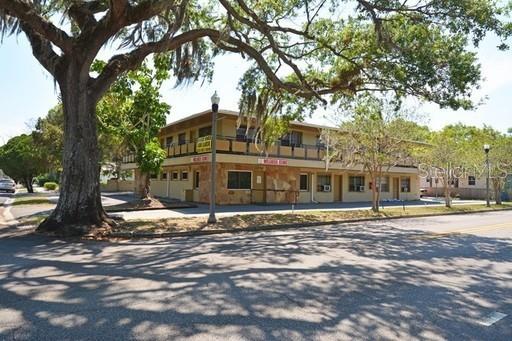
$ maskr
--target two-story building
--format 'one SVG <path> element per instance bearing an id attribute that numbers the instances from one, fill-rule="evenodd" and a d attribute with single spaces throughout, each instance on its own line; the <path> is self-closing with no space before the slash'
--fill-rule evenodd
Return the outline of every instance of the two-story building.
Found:
<path id="1" fill-rule="evenodd" d="M 360 167 L 345 168 L 341 162 L 330 162 L 326 168 L 325 147 L 320 141 L 319 137 L 323 129 L 336 129 L 317 125 L 299 122 L 292 122 L 286 135 L 265 151 L 253 142 L 254 129 L 245 125 L 238 126 L 237 121 L 239 117 L 237 112 L 220 110 L 218 116 L 216 146 L 216 202 L 221 204 L 278 203 L 352 202 L 371 201 L 371 183 L 369 178 Z M 212 115 L 211 111 L 204 111 L 174 122 L 161 129 L 159 138 L 167 153 L 162 173 L 152 175 L 151 188 L 153 195 L 203 203 L 209 203 L 211 164 L 211 123 Z M 418 168 L 410 166 L 392 167 L 381 180 L 381 199 L 415 200 L 419 198 L 419 183 Z M 137 178 L 138 170 L 133 158 L 128 156 L 124 159 L 123 170 L 134 170 Z"/>

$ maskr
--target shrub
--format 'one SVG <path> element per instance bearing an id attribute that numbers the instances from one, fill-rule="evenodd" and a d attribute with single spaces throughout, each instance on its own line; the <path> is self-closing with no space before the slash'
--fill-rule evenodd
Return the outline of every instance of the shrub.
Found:
<path id="1" fill-rule="evenodd" d="M 38 185 L 38 186 L 43 187 L 46 182 L 54 182 L 58 184 L 59 183 L 58 179 L 59 180 L 57 176 L 52 174 L 44 174 L 36 177 L 36 181 Z"/>
<path id="2" fill-rule="evenodd" d="M 58 185 L 56 184 L 58 183 L 52 182 L 45 182 L 44 184 L 44 188 L 47 190 L 56 190 Z"/>

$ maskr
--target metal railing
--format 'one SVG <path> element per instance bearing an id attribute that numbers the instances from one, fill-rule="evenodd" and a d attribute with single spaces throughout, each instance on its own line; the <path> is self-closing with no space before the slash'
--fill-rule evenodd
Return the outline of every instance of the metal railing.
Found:
<path id="1" fill-rule="evenodd" d="M 217 136 L 217 153 L 224 154 L 232 154 L 275 157 L 286 158 L 310 160 L 324 160 L 326 147 L 322 146 L 301 144 L 302 145 L 283 145 L 278 141 L 275 145 L 268 147 L 266 151 L 260 146 L 249 140 L 244 141 L 235 137 L 223 136 Z M 197 140 L 191 141 L 184 141 L 180 144 L 172 144 L 163 148 L 166 149 L 168 158 L 207 153 L 211 151 L 203 151 L 202 148 L 197 149 Z"/>

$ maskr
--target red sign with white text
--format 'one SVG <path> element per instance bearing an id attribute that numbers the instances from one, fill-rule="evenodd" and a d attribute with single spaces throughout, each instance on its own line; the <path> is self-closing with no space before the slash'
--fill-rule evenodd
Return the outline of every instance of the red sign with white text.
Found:
<path id="1" fill-rule="evenodd" d="M 258 159 L 258 164 L 268 165 L 272 165 L 283 166 L 288 165 L 288 161 L 283 159 L 272 159 L 267 158 L 263 159 Z"/>
<path id="2" fill-rule="evenodd" d="M 195 156 L 191 158 L 191 162 L 195 163 L 200 162 L 205 162 L 209 161 L 209 157 L 208 155 L 205 155 L 201 156 Z"/>

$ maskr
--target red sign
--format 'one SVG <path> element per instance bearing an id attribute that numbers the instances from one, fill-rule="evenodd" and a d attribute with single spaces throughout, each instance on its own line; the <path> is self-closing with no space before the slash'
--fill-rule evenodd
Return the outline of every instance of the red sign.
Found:
<path id="1" fill-rule="evenodd" d="M 266 158 L 264 159 L 258 159 L 258 164 L 269 165 L 283 166 L 288 165 L 288 161 L 283 159 L 272 159 Z"/>
<path id="2" fill-rule="evenodd" d="M 200 162 L 205 162 L 209 161 L 209 156 L 207 155 L 204 155 L 200 156 L 195 156 L 191 158 L 191 162 L 195 163 Z"/>

